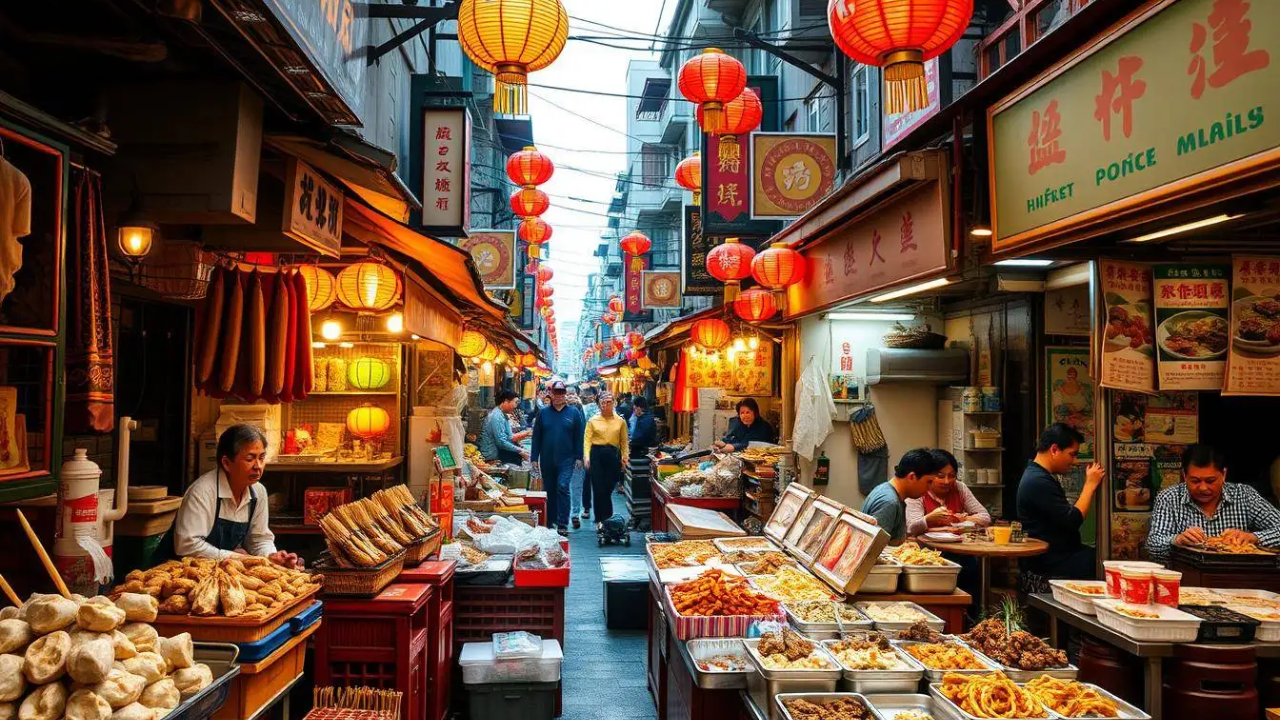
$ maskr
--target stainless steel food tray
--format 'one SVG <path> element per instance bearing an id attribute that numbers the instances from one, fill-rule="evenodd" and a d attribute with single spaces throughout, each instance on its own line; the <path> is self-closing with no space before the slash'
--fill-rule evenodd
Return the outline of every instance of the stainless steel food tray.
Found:
<path id="1" fill-rule="evenodd" d="M 858 593 L 889 594 L 897 592 L 903 568 L 902 564 L 893 558 L 886 557 L 890 564 L 876 564 L 868 572 L 858 589 Z"/>
<path id="2" fill-rule="evenodd" d="M 894 646 L 893 651 L 909 668 L 900 670 L 881 670 L 855 669 L 845 666 L 831 646 L 840 640 L 829 640 L 822 643 L 823 647 L 840 663 L 843 673 L 841 684 L 842 689 L 860 693 L 911 693 L 917 690 L 925 670 L 923 666 L 899 647 Z"/>
<path id="3" fill-rule="evenodd" d="M 806 622 L 801 620 L 791 611 L 790 604 L 784 603 L 783 607 L 789 622 L 798 631 L 812 639 L 819 640 L 833 638 L 839 638 L 843 629 L 846 633 L 858 630 L 869 630 L 873 628 L 874 622 L 857 610 L 861 619 L 853 621 L 845 621 L 841 623 L 831 622 L 833 623 Z M 844 604 L 833 601 L 832 604 Z"/>
<path id="4" fill-rule="evenodd" d="M 895 720 L 895 713 L 912 710 L 926 713 L 941 720 L 941 714 L 937 710 L 938 703 L 930 695 L 914 693 L 908 694 L 873 694 L 868 693 L 865 697 L 881 720 Z"/>
<path id="5" fill-rule="evenodd" d="M 982 660 L 990 663 L 999 669 L 1012 680 L 1016 683 L 1022 684 L 1038 677 L 1045 675 L 1055 678 L 1073 681 L 1077 679 L 1079 671 L 1077 667 L 1069 663 L 1065 668 L 1053 668 L 1041 670 L 1027 670 L 1005 665 L 997 659 L 989 656 L 960 636 L 956 636 L 957 642 L 966 645 Z"/>
<path id="6" fill-rule="evenodd" d="M 166 720 L 205 720 L 212 717 L 224 704 L 229 694 L 231 682 L 240 672 L 240 667 L 237 663 L 239 649 L 235 644 L 195 642 L 194 647 L 194 658 L 197 662 L 206 664 L 210 668 L 213 678 L 209 685 L 183 702 L 166 716 Z"/>
<path id="7" fill-rule="evenodd" d="M 679 642 L 681 654 L 697 686 L 703 689 L 747 689 L 747 676 L 756 672 L 741 638 L 697 638 L 684 642 Z M 741 657 L 746 669 L 738 671 L 702 670 L 697 662 L 719 655 L 733 655 Z"/>
<path id="8" fill-rule="evenodd" d="M 932 683 L 940 683 L 945 674 L 952 673 L 964 675 L 989 673 L 995 670 L 999 669 L 998 665 L 989 659 L 973 650 L 957 639 L 951 638 L 946 644 L 958 645 L 969 649 L 981 665 L 987 666 L 981 669 L 950 670 L 944 669 L 931 669 L 921 661 L 917 661 L 924 667 L 925 678 Z M 892 642 L 896 647 L 904 648 L 914 645 L 920 645 L 935 644 L 914 641 L 894 640 Z"/>
<path id="9" fill-rule="evenodd" d="M 902 574 L 900 582 L 903 587 L 904 592 L 913 593 L 940 594 L 952 593 L 956 588 L 961 566 L 948 560 L 946 565 L 940 566 L 927 566 L 903 565 Z"/>
<path id="10" fill-rule="evenodd" d="M 815 652 L 825 658 L 830 665 L 830 669 L 825 670 L 811 669 L 799 669 L 777 670 L 766 667 L 757 648 L 760 642 L 760 638 L 749 638 L 742 641 L 760 676 L 769 681 L 808 680 L 827 680 L 838 681 L 843 671 L 837 660 L 833 657 L 820 645 L 815 643 Z"/>
<path id="11" fill-rule="evenodd" d="M 874 712 L 869 700 L 863 695 L 855 692 L 836 692 L 834 693 L 784 693 L 776 695 L 773 699 L 773 706 L 783 720 L 794 720 L 785 705 L 785 701 L 806 700 L 810 702 L 819 703 L 841 698 L 855 698 L 865 707 Z"/>
<path id="12" fill-rule="evenodd" d="M 1152 720 L 1152 716 L 1137 707 L 1102 688 L 1092 683 L 1081 683 L 1116 704 L 1118 717 L 1122 720 Z"/>
<path id="13" fill-rule="evenodd" d="M 771 551 L 782 552 L 782 548 L 776 545 L 766 537 L 760 536 L 758 537 L 730 538 L 716 538 L 712 540 L 713 545 L 723 553 L 727 553 L 738 550 L 747 551 L 766 552 Z"/>
<path id="14" fill-rule="evenodd" d="M 946 625 L 945 621 L 916 603 L 901 601 L 884 602 L 878 601 L 863 601 L 854 603 L 864 615 L 873 620 L 876 629 L 888 632 L 895 632 L 908 629 L 913 625 L 915 621 L 882 621 L 876 620 L 864 609 L 869 605 L 906 605 L 925 616 L 925 623 L 932 629 L 939 632 L 944 632 Z"/>
<path id="15" fill-rule="evenodd" d="M 935 707 L 938 711 L 935 717 L 941 716 L 938 720 L 981 720 L 975 716 L 965 711 L 941 693 L 939 689 L 940 683 L 932 681 L 929 686 L 930 695 L 935 701 Z M 1006 720 L 1035 720 L 1060 719 L 1064 717 L 1041 705 L 1045 713 L 1043 718 L 1036 719 L 1024 718 L 1010 718 Z"/>

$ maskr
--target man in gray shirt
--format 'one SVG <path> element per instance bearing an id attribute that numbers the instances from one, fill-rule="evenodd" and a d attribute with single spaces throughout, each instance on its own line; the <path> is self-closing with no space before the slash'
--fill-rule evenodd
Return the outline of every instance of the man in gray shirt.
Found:
<path id="1" fill-rule="evenodd" d="M 928 448 L 917 448 L 904 453 L 894 470 L 894 477 L 873 489 L 866 498 L 862 506 L 862 513 L 875 518 L 877 522 L 890 536 L 891 543 L 899 544 L 907 538 L 907 526 L 905 504 L 906 499 L 919 499 L 926 494 L 934 478 L 940 469 L 938 460 Z"/>

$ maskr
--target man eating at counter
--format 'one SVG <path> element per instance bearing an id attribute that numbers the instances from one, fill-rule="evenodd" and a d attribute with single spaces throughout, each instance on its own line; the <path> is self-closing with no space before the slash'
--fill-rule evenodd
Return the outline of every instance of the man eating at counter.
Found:
<path id="1" fill-rule="evenodd" d="M 1249 485 L 1226 482 L 1227 468 L 1224 453 L 1208 445 L 1190 445 L 1184 451 L 1182 459 L 1183 482 L 1160 492 L 1154 505 L 1146 548 L 1152 560 L 1166 562 L 1173 545 L 1188 547 L 1202 546 L 1211 538 L 1219 538 L 1230 545 L 1243 546 L 1280 547 L 1280 512 Z"/>
<path id="2" fill-rule="evenodd" d="M 1095 549 L 1082 543 L 1080 529 L 1091 507 L 1097 489 L 1105 477 L 1105 470 L 1095 462 L 1086 469 L 1084 486 L 1078 499 L 1073 503 L 1068 501 L 1064 487 L 1058 477 L 1071 472 L 1084 440 L 1083 435 L 1067 424 L 1057 423 L 1046 427 L 1040 436 L 1035 457 L 1024 471 L 1017 490 L 1017 516 L 1028 536 L 1049 543 L 1046 554 L 1027 559 L 1029 569 L 1047 578 L 1092 579 L 1097 576 Z"/>
<path id="3" fill-rule="evenodd" d="M 918 499 L 925 495 L 931 485 L 936 479 L 942 461 L 928 449 L 920 448 L 905 452 L 894 469 L 894 477 L 876 487 L 868 494 L 861 508 L 862 513 L 875 519 L 876 523 L 889 534 L 891 544 L 900 544 L 906 539 L 908 530 L 905 501 Z"/>

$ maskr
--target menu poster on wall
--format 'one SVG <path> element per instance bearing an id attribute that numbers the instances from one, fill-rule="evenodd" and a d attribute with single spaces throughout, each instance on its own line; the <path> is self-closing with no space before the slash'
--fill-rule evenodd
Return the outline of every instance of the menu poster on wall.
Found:
<path id="1" fill-rule="evenodd" d="M 1229 355 L 1223 395 L 1280 396 L 1280 291 L 1280 257 L 1233 257 L 1232 298 L 1230 320 Z"/>
<path id="2" fill-rule="evenodd" d="M 1111 553 L 1112 559 L 1121 560 L 1135 560 L 1140 558 L 1143 545 L 1149 532 L 1151 517 L 1150 513 L 1128 513 L 1118 512 L 1112 514 L 1111 541 Z"/>
<path id="3" fill-rule="evenodd" d="M 1113 447 L 1113 470 L 1111 483 L 1114 509 L 1118 511 L 1151 511 L 1155 493 L 1152 480 L 1153 474 L 1152 464 L 1154 453 L 1153 446 L 1147 443 L 1116 443 Z"/>
<path id="4" fill-rule="evenodd" d="M 1161 490 L 1180 484 L 1182 480 L 1182 455 L 1186 448 L 1186 445 L 1153 445 L 1152 472 L 1153 483 L 1157 496 Z"/>
<path id="5" fill-rule="evenodd" d="M 1150 267 L 1144 264 L 1102 260 L 1099 264 L 1107 321 L 1101 346 L 1102 350 L 1100 383 L 1103 387 L 1144 392 L 1155 392 L 1156 380 L 1151 296 L 1152 292 L 1152 277 Z"/>
<path id="6" fill-rule="evenodd" d="M 1148 443 L 1159 445 L 1185 445 L 1199 443 L 1199 419 L 1198 415 L 1199 395 L 1195 392 L 1163 392 L 1148 398 L 1145 423 L 1145 438 Z"/>
<path id="7" fill-rule="evenodd" d="M 1222 386 L 1228 340 L 1229 310 L 1228 267 L 1219 265 L 1155 265 L 1154 270 L 1155 337 L 1158 356 L 1159 387 L 1163 390 L 1175 389 L 1194 390 L 1219 390 Z"/>
<path id="8" fill-rule="evenodd" d="M 1093 382 L 1090 376 L 1089 350 L 1085 348 L 1059 347 L 1047 347 L 1046 352 L 1045 425 L 1063 423 L 1079 431 L 1085 438 L 1078 455 L 1079 460 L 1092 460 L 1094 456 L 1095 423 Z"/>

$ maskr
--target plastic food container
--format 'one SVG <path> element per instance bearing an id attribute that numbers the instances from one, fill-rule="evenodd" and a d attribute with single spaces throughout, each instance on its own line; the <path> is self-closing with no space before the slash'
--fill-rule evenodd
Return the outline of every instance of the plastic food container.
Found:
<path id="1" fill-rule="evenodd" d="M 1104 570 L 1107 587 L 1107 597 L 1116 598 L 1121 598 L 1121 570 L 1126 567 L 1157 569 L 1164 567 L 1158 564 L 1144 561 L 1104 561 Z"/>
<path id="2" fill-rule="evenodd" d="M 999 665 L 980 653 L 974 651 L 958 639 L 952 638 L 945 644 L 956 645 L 969 650 L 983 667 L 979 669 L 938 669 L 930 668 L 921 661 L 916 661 L 922 666 L 925 676 L 929 682 L 941 682 L 944 675 L 948 673 L 952 673 L 964 675 L 989 673 L 999 669 Z M 914 641 L 892 640 L 892 644 L 903 649 L 905 654 L 909 654 L 906 650 L 909 646 L 935 644 Z"/>
<path id="3" fill-rule="evenodd" d="M 553 639 L 543 639 L 542 657 L 499 660 L 494 657 L 493 642 L 465 643 L 459 658 L 459 664 L 462 668 L 464 684 L 520 683 L 524 682 L 547 683 L 559 681 L 563 654 L 559 642 Z"/>
<path id="4" fill-rule="evenodd" d="M 1199 634 L 1200 619 L 1176 609 L 1161 605 L 1141 605 L 1137 607 L 1146 612 L 1155 613 L 1159 617 L 1150 619 L 1132 618 L 1117 611 L 1117 606 L 1127 604 L 1115 599 L 1100 599 L 1094 601 L 1099 623 L 1136 640 L 1167 642 L 1194 642 Z"/>
<path id="5" fill-rule="evenodd" d="M 1273 642 L 1280 641 L 1280 619 L 1273 619 L 1259 616 L 1263 614 L 1280 614 L 1280 609 L 1254 606 L 1242 603 L 1233 603 L 1225 606 L 1229 609 L 1252 618 L 1261 622 L 1254 633 L 1254 639 L 1259 642 Z"/>
<path id="6" fill-rule="evenodd" d="M 1121 569 L 1121 597 L 1125 603 L 1136 605 L 1142 605 L 1150 603 L 1152 599 L 1154 578 L 1150 569 L 1142 568 L 1125 567 Z"/>
<path id="7" fill-rule="evenodd" d="M 1155 603 L 1177 608 L 1180 604 L 1179 599 L 1180 584 L 1182 576 L 1181 572 L 1166 569 L 1152 570 L 1153 584 L 1153 599 Z"/>
<path id="8" fill-rule="evenodd" d="M 901 583 L 905 592 L 927 594 L 950 594 L 956 589 L 961 566 L 948 560 L 944 566 L 927 566 L 903 565 Z"/>
<path id="9" fill-rule="evenodd" d="M 1105 595 L 1096 595 L 1079 592 L 1070 586 L 1084 586 L 1106 588 L 1105 581 L 1076 581 L 1057 579 L 1051 579 L 1049 582 L 1052 594 L 1055 600 L 1084 615 L 1096 615 L 1093 600 L 1105 597 Z"/>
<path id="10" fill-rule="evenodd" d="M 856 669 L 845 666 L 831 647 L 841 640 L 827 640 L 822 642 L 822 646 L 840 663 L 843 673 L 841 689 L 859 693 L 911 693 L 917 689 L 925 671 L 924 667 L 900 648 L 894 647 L 894 653 L 907 667 L 903 669 L 884 670 Z"/>
<path id="11" fill-rule="evenodd" d="M 757 552 L 780 551 L 782 550 L 765 537 L 750 537 L 748 538 L 717 538 L 712 540 L 713 545 L 723 553 L 738 551 L 753 551 Z"/>
<path id="12" fill-rule="evenodd" d="M 945 631 L 945 621 L 915 603 L 909 602 L 897 602 L 887 603 L 870 601 L 872 602 L 860 602 L 854 603 L 865 615 L 873 621 L 876 630 L 888 632 L 895 632 L 908 629 L 914 624 L 915 620 L 909 621 L 883 621 L 877 620 L 867 612 L 867 607 L 872 605 L 883 606 L 906 606 L 923 615 L 926 623 L 932 629 L 939 632 Z"/>

